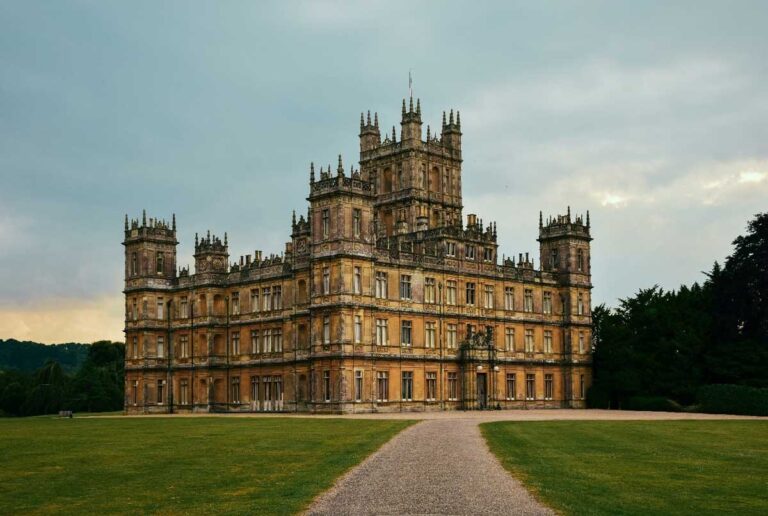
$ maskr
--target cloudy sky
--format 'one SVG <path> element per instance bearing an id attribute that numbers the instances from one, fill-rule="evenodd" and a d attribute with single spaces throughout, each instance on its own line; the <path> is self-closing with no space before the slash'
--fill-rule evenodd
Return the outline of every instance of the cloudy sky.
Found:
<path id="1" fill-rule="evenodd" d="M 723 260 L 753 214 L 768 210 L 768 4 L 764 2 L 397 2 L 195 2 L 7 1 L 0 3 L 0 337 L 56 342 L 122 338 L 122 230 L 124 213 L 169 218 L 175 211 L 179 227 L 179 265 L 190 263 L 195 231 L 229 232 L 231 254 L 281 252 L 289 233 L 291 210 L 305 211 L 309 162 L 332 163 L 341 152 L 349 163 L 357 160 L 359 112 L 376 109 L 385 128 L 399 123 L 400 101 L 408 92 L 408 70 L 413 69 L 415 95 L 421 98 L 425 124 L 439 126 L 442 109 L 461 109 L 464 135 L 464 210 L 498 222 L 501 253 L 536 252 L 538 212 L 590 211 L 593 228 L 594 298 L 609 304 L 655 283 L 669 289 L 701 279 L 714 260 Z"/>

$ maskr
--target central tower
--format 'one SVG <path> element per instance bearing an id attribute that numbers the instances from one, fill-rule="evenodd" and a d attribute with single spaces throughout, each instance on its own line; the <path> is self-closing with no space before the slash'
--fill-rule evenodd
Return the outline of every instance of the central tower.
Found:
<path id="1" fill-rule="evenodd" d="M 461 143 L 460 114 L 451 110 L 447 119 L 444 111 L 440 135 L 431 133 L 431 128 L 427 126 L 426 139 L 422 141 L 422 124 L 420 100 L 413 101 L 410 97 L 408 104 L 403 99 L 400 138 L 398 142 L 395 126 L 382 142 L 377 113 L 371 123 L 370 111 L 366 119 L 361 113 L 360 142 L 360 164 L 362 177 L 372 183 L 375 192 L 374 213 L 377 234 L 389 236 L 400 233 L 407 233 L 422 229 L 461 224 L 462 216 L 461 173 Z"/>

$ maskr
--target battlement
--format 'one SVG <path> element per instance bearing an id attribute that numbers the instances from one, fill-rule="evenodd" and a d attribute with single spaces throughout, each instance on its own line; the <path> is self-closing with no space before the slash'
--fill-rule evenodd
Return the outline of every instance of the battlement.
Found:
<path id="1" fill-rule="evenodd" d="M 210 234 L 210 230 L 206 232 L 208 234 L 201 239 L 199 239 L 197 232 L 195 235 L 195 255 L 211 253 L 220 254 L 227 254 L 228 243 L 227 234 L 225 231 L 223 243 L 220 238 Z"/>
<path id="2" fill-rule="evenodd" d="M 329 164 L 326 172 L 320 167 L 320 180 L 315 180 L 314 162 L 310 164 L 310 199 L 329 194 L 338 192 L 351 193 L 368 196 L 373 196 L 373 189 L 370 182 L 363 180 L 360 171 L 350 167 L 350 176 L 345 175 L 341 155 L 338 156 L 338 164 L 335 177 L 331 173 L 331 167 Z"/>
<path id="3" fill-rule="evenodd" d="M 176 234 L 176 223 L 175 214 L 172 215 L 172 221 L 169 225 L 167 221 L 155 218 L 147 218 L 146 214 L 146 210 L 142 210 L 142 219 L 129 219 L 127 213 L 125 216 L 124 226 L 125 242 L 138 239 L 154 239 L 167 240 L 175 242 Z"/>
<path id="4" fill-rule="evenodd" d="M 570 207 L 569 206 L 565 215 L 550 216 L 545 221 L 540 211 L 539 230 L 539 240 L 553 238 L 569 236 L 570 237 L 578 237 L 591 240 L 590 231 L 590 218 L 589 211 L 586 212 L 586 216 L 577 216 L 572 219 Z"/>

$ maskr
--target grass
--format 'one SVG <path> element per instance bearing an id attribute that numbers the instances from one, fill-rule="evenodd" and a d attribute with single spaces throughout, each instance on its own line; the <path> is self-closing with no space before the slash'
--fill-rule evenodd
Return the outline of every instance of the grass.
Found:
<path id="1" fill-rule="evenodd" d="M 0 419 L 0 514 L 94 513 L 233 514 L 292 514 L 305 508 L 314 496 L 331 486 L 334 480 L 412 422 L 297 418 L 237 418 L 215 417 L 185 418 L 140 418 L 54 418 Z"/>
<path id="2" fill-rule="evenodd" d="M 502 422 L 483 424 L 481 429 L 491 449 L 500 459 L 503 465 L 536 494 L 538 498 L 559 512 L 569 514 L 647 515 L 652 514 L 768 514 L 768 421 L 658 421 L 650 422 L 558 421 L 552 422 Z"/>

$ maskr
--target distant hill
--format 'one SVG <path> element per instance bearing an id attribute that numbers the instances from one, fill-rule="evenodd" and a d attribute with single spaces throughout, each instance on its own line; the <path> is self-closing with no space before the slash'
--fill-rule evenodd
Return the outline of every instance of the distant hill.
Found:
<path id="1" fill-rule="evenodd" d="M 88 355 L 89 344 L 72 343 L 49 345 L 33 342 L 10 339 L 6 340 L 0 339 L 0 370 L 15 370 L 25 372 L 32 372 L 43 366 L 47 360 L 51 359 L 57 361 L 65 372 L 72 373 L 78 370 Z"/>

